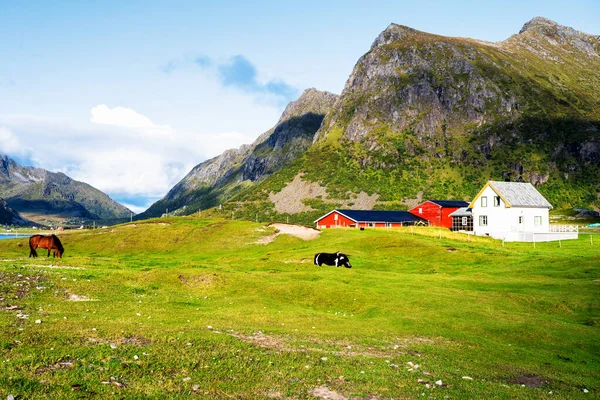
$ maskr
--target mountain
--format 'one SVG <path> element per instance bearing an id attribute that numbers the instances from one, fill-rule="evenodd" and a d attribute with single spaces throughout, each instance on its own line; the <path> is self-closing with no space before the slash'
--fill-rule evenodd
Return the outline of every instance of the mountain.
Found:
<path id="1" fill-rule="evenodd" d="M 24 218 L 17 212 L 12 209 L 6 202 L 3 198 L 0 198 L 0 224 L 5 225 L 15 225 L 19 226 L 30 225 L 37 225 L 31 222 Z"/>
<path id="2" fill-rule="evenodd" d="M 536 17 L 524 25 L 520 32 L 501 42 L 492 43 L 475 39 L 448 37 L 423 32 L 393 23 L 377 37 L 368 52 L 358 60 L 341 94 L 328 109 L 311 143 L 299 150 L 289 159 L 282 158 L 274 147 L 263 146 L 258 160 L 276 158 L 278 169 L 269 169 L 252 185 L 240 185 L 218 201 L 229 198 L 220 212 L 248 218 L 274 219 L 286 215 L 307 223 L 320 214 L 340 206 L 351 208 L 406 208 L 425 198 L 471 199 L 489 179 L 532 182 L 557 209 L 577 206 L 600 207 L 600 37 L 583 33 L 544 18 Z M 217 203 L 210 196 L 219 188 L 221 175 L 239 178 L 252 163 L 248 154 L 256 151 L 265 137 L 261 137 L 253 147 L 238 150 L 236 158 L 225 154 L 195 168 L 205 171 L 201 190 L 193 200 L 210 206 Z M 169 194 L 174 198 L 184 192 L 177 185 Z M 224 157 L 231 157 L 232 164 L 218 164 Z M 179 198 L 178 209 L 186 204 L 185 196 Z M 188 190 L 197 183 L 188 179 Z"/>
<path id="3" fill-rule="evenodd" d="M 0 155 L 0 195 L 16 210 L 30 219 L 43 224 L 48 222 L 63 221 L 71 218 L 88 220 L 126 218 L 130 216 L 131 211 L 113 200 L 102 192 L 85 183 L 74 180 L 62 173 L 55 173 L 39 168 L 20 165 L 9 157 Z"/>
<path id="4" fill-rule="evenodd" d="M 259 136 L 255 142 L 250 145 L 244 145 L 237 149 L 228 150 L 216 157 L 196 166 L 160 200 L 152 205 L 148 210 L 138 216 L 140 219 L 160 216 L 168 210 L 181 214 L 188 214 L 198 210 L 212 207 L 233 197 L 239 193 L 270 176 L 302 155 L 312 144 L 314 136 L 321 125 L 322 120 L 337 98 L 334 94 L 307 88 L 297 100 L 288 104 L 278 122 L 273 128 Z"/>

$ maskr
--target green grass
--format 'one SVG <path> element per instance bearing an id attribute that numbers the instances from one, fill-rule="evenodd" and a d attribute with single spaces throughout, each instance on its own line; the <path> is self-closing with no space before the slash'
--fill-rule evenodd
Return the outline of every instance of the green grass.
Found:
<path id="1" fill-rule="evenodd" d="M 61 235 L 66 250 L 64 259 L 28 259 L 26 240 L 2 240 L 0 251 L 0 397 L 12 394 L 18 398 L 243 398 L 313 398 L 309 391 L 322 385 L 352 398 L 553 398 L 566 399 L 598 397 L 600 389 L 600 237 L 591 246 L 587 235 L 579 240 L 558 243 L 505 244 L 482 237 L 468 242 L 465 236 L 429 228 L 394 230 L 326 230 L 313 242 L 281 234 L 267 246 L 254 243 L 274 230 L 252 222 L 178 217 Z M 338 250 L 349 254 L 354 268 L 315 267 L 312 263 L 314 252 Z M 540 387 L 520 386 L 528 377 Z M 84 296 L 92 301 L 70 301 L 72 295 Z M 29 318 L 17 318 L 18 309 Z M 411 371 L 408 362 L 420 365 Z"/>

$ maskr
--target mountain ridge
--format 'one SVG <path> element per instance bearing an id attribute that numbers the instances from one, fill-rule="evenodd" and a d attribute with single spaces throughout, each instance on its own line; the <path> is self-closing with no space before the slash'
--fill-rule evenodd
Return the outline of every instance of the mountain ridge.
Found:
<path id="1" fill-rule="evenodd" d="M 160 216 L 169 210 L 178 214 L 189 213 L 212 207 L 226 201 L 245 188 L 266 178 L 286 164 L 293 161 L 310 146 L 313 137 L 330 105 L 337 99 L 337 95 L 310 88 L 305 90 L 297 100 L 289 103 L 274 127 L 262 134 L 251 145 L 243 145 L 237 149 L 229 149 L 218 156 L 198 164 L 160 200 L 153 204 L 149 209 L 137 216 L 141 219 Z"/>

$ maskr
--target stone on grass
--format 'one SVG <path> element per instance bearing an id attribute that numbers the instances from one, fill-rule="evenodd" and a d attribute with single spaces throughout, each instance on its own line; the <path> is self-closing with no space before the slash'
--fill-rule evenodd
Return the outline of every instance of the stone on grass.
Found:
<path id="1" fill-rule="evenodd" d="M 38 320 L 35 320 L 36 325 L 37 324 L 41 324 L 42 323 L 41 319 L 36 319 Z"/>
<path id="2" fill-rule="evenodd" d="M 435 382 L 436 384 L 436 385 L 440 386 L 444 385 L 443 384 L 442 380 L 439 380 Z"/>

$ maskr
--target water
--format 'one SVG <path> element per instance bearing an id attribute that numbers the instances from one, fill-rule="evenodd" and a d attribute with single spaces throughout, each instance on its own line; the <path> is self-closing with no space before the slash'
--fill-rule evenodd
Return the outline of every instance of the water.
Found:
<path id="1" fill-rule="evenodd" d="M 7 239 L 23 238 L 27 238 L 31 236 L 32 235 L 24 234 L 26 235 L 22 234 L 0 234 L 0 240 Z"/>

